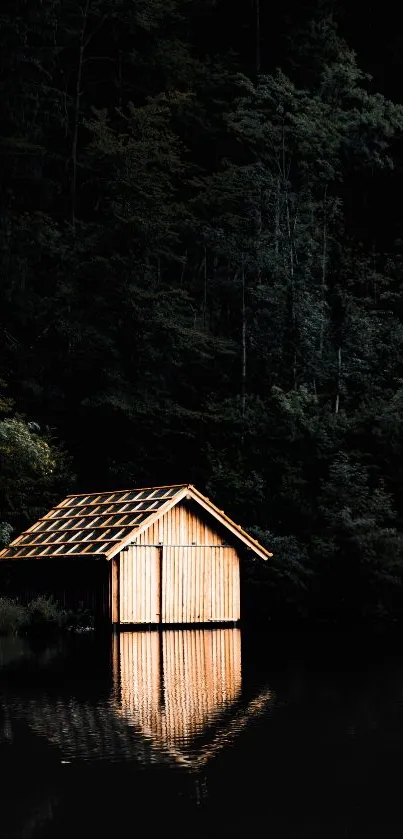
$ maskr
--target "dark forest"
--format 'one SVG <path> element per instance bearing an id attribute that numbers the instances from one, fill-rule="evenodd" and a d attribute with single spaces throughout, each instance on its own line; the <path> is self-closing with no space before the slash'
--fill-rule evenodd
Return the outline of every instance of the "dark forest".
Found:
<path id="1" fill-rule="evenodd" d="M 2 546 L 67 493 L 191 482 L 275 553 L 272 562 L 247 569 L 261 609 L 272 617 L 340 621 L 397 620 L 403 612 L 403 213 L 401 201 L 403 182 L 403 52 L 397 12 L 380 1 L 352 11 L 350 3 L 312 2 L 271 4 L 259 0 L 42 0 L 3 0 L 0 15 L 1 108 L 0 329 L 0 537 Z"/>

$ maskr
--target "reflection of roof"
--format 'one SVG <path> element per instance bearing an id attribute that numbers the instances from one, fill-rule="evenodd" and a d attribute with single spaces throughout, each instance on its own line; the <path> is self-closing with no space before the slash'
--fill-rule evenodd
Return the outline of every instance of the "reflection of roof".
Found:
<path id="1" fill-rule="evenodd" d="M 195 487 L 181 484 L 172 486 L 147 488 L 113 492 L 69 496 L 0 552 L 0 559 L 82 556 L 104 556 L 111 558 L 138 534 L 185 497 L 193 500 L 260 556 L 266 558 L 272 555 L 230 519 L 207 498 L 197 491 Z"/>
<path id="2" fill-rule="evenodd" d="M 162 632 L 124 632 L 112 639 L 113 691 L 109 697 L 92 701 L 63 695 L 52 696 L 43 691 L 14 695 L 7 689 L 3 696 L 4 719 L 11 727 L 13 718 L 22 719 L 35 732 L 60 748 L 62 759 L 84 761 L 137 761 L 143 765 L 168 763 L 194 770 L 200 769 L 220 751 L 226 748 L 249 723 L 265 711 L 273 698 L 272 692 L 266 687 L 246 704 L 241 698 L 241 638 L 239 629 L 215 630 L 169 630 Z"/>
<path id="3" fill-rule="evenodd" d="M 215 727 L 208 741 L 203 743 L 197 751 L 188 752 L 176 747 L 174 743 L 161 742 L 155 734 L 147 734 L 133 721 L 128 723 L 114 704 L 107 702 L 93 703 L 72 698 L 52 698 L 45 694 L 36 694 L 33 698 L 9 696 L 5 692 L 1 702 L 6 716 L 24 721 L 35 733 L 46 738 L 52 745 L 61 748 L 61 759 L 83 761 L 139 761 L 142 765 L 153 764 L 172 764 L 181 765 L 191 770 L 198 770 L 208 763 L 216 754 L 227 747 L 248 724 L 262 714 L 273 699 L 273 693 L 268 689 L 264 689 L 245 706 L 235 706 L 229 719 L 224 723 Z"/>

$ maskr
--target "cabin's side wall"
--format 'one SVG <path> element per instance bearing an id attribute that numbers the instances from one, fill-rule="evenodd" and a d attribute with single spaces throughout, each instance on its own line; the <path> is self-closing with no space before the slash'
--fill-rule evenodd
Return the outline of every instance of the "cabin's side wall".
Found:
<path id="1" fill-rule="evenodd" d="M 119 624 L 148 624 L 152 623 L 175 624 L 222 622 L 237 622 L 240 617 L 240 565 L 238 552 L 234 546 L 225 544 L 225 530 L 207 520 L 207 516 L 187 503 L 178 504 L 137 537 L 137 542 L 120 553 L 119 594 Z"/>

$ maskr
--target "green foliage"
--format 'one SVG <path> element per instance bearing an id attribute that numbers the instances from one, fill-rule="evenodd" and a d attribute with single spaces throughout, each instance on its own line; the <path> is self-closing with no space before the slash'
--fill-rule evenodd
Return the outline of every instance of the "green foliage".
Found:
<path id="1" fill-rule="evenodd" d="M 0 418 L 0 542 L 3 546 L 7 544 L 14 529 L 22 526 L 45 512 L 48 505 L 52 500 L 56 500 L 61 489 L 67 488 L 71 479 L 68 459 L 62 449 L 54 444 L 49 434 L 43 435 L 37 423 L 29 422 L 17 415 Z M 9 399 L 6 406 L 8 411 L 12 411 L 12 403 Z"/>
<path id="2" fill-rule="evenodd" d="M 16 635 L 21 633 L 25 625 L 26 613 L 25 609 L 17 602 L 11 599 L 2 597 L 0 600 L 0 635 Z"/>
<path id="3" fill-rule="evenodd" d="M 69 631 L 78 632 L 93 628 L 93 617 L 88 609 L 84 609 L 80 604 L 76 610 L 65 610 L 51 597 L 44 595 L 39 595 L 25 606 L 16 600 L 5 597 L 0 598 L 0 635 L 15 635 L 33 637 L 48 637 L 63 631 Z"/>

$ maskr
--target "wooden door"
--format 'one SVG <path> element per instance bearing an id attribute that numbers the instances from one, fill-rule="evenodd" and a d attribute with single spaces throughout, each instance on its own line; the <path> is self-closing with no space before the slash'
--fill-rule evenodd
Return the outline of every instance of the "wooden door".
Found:
<path id="1" fill-rule="evenodd" d="M 132 546 L 121 553 L 120 566 L 119 594 L 120 604 L 120 624 L 152 624 L 159 623 L 160 619 L 160 548 L 152 545 Z"/>
<path id="2" fill-rule="evenodd" d="M 239 559 L 234 548 L 221 546 L 165 546 L 163 549 L 162 564 L 161 599 L 162 623 L 176 623 L 180 624 L 195 623 L 207 623 L 215 621 L 239 621 Z"/>

